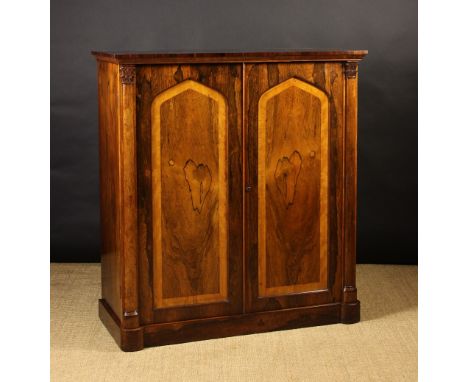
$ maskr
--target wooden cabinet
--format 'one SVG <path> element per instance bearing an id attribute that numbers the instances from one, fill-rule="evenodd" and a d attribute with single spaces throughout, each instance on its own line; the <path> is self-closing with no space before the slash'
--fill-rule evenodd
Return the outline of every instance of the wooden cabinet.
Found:
<path id="1" fill-rule="evenodd" d="M 102 247 L 102 298 L 99 303 L 100 318 L 123 350 L 132 351 L 148 346 L 339 322 L 352 323 L 360 320 L 355 280 L 356 161 L 357 109 L 357 63 L 366 55 L 366 51 L 341 52 L 245 53 L 213 54 L 113 53 L 93 52 L 98 61 Z"/>

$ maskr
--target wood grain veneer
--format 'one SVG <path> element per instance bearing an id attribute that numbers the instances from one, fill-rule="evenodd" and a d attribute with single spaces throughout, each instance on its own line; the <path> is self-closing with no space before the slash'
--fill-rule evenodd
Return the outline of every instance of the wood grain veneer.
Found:
<path id="1" fill-rule="evenodd" d="M 368 51 L 216 53 L 93 53 L 98 61 L 102 251 L 102 298 L 99 305 L 100 318 L 124 351 L 133 351 L 149 346 L 338 322 L 351 323 L 359 321 L 359 304 L 355 280 L 357 129 L 357 64 Z"/>
<path id="2" fill-rule="evenodd" d="M 261 95 L 258 104 L 258 225 L 259 297 L 284 295 L 315 290 L 327 290 L 328 222 L 328 98 L 324 92 L 308 83 L 292 77 L 269 89 Z M 310 225 L 316 220 L 320 224 Z"/>
<path id="3" fill-rule="evenodd" d="M 153 221 L 155 225 L 153 243 L 157 243 L 154 252 L 155 261 L 154 265 L 155 307 L 163 307 L 195 304 L 227 300 L 227 238 L 227 154 L 227 104 L 221 93 L 192 80 L 186 80 L 156 96 L 152 104 L 152 136 L 153 168 L 159 170 L 153 172 Z M 206 142 L 214 142 L 210 147 L 205 147 Z"/>

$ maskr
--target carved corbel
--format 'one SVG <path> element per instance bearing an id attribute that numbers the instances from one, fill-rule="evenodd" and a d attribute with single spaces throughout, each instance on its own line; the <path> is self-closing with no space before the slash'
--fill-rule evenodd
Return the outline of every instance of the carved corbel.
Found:
<path id="1" fill-rule="evenodd" d="M 133 84 L 135 83 L 136 75 L 136 69 L 134 65 L 120 65 L 119 70 L 121 84 Z"/>
<path id="2" fill-rule="evenodd" d="M 348 79 L 352 78 L 356 78 L 358 67 L 358 66 L 357 62 L 346 62 L 344 65 L 344 73 L 346 78 Z"/>

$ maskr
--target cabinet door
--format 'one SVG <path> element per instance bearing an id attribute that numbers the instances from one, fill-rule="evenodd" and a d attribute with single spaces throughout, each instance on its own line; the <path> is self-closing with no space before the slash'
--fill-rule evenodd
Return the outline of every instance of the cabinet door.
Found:
<path id="1" fill-rule="evenodd" d="M 305 63 L 277 64 L 247 64 L 245 70 L 246 146 L 247 152 L 246 197 L 246 311 L 270 310 L 328 303 L 341 300 L 341 226 L 343 139 L 343 80 L 342 65 L 333 63 Z"/>
<path id="2" fill-rule="evenodd" d="M 144 323 L 174 321 L 242 313 L 242 200 L 241 77 L 241 65 L 174 65 L 170 66 L 146 66 L 137 69 L 138 204 L 139 208 L 140 298 L 141 316 Z"/>

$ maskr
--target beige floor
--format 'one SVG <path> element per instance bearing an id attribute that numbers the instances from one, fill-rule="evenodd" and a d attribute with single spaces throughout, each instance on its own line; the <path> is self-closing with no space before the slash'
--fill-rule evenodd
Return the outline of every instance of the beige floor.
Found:
<path id="1" fill-rule="evenodd" d="M 417 267 L 362 265 L 358 266 L 358 291 L 362 306 L 362 321 L 354 325 L 334 325 L 228 338 L 147 349 L 133 353 L 122 353 L 98 319 L 97 302 L 100 292 L 100 268 L 98 264 L 51 264 L 51 377 L 53 381 L 217 381 L 417 381 Z"/>

